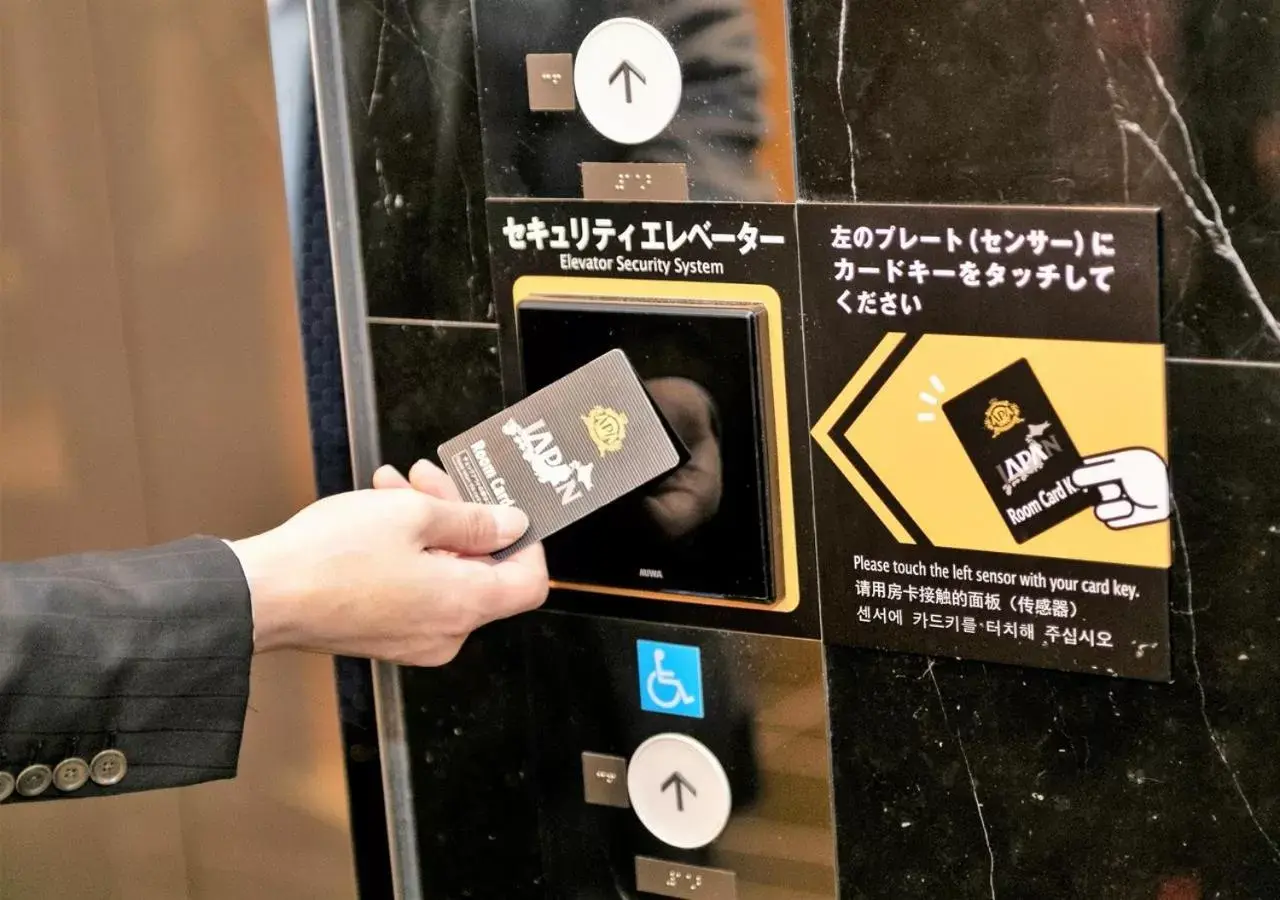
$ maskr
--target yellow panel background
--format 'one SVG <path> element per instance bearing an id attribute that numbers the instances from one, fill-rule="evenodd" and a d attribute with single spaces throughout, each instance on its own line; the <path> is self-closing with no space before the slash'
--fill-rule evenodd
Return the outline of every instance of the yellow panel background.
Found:
<path id="1" fill-rule="evenodd" d="M 942 403 L 1022 357 L 1028 360 L 1081 454 L 1085 457 L 1127 447 L 1148 447 L 1167 461 L 1164 348 L 1160 345 L 1042 340 L 926 334 L 845 434 L 934 545 L 949 547 L 1167 568 L 1171 558 L 1169 522 L 1113 532 L 1087 510 L 1019 546 L 1013 539 L 939 406 L 931 406 L 920 398 L 921 391 L 936 395 Z M 929 381 L 936 374 L 946 391 L 938 395 Z M 934 422 L 917 421 L 919 412 L 935 412 Z"/>

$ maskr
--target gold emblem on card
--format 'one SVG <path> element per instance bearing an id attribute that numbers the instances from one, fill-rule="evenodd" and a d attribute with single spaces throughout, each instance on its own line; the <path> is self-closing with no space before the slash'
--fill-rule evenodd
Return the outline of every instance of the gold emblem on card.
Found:
<path id="1" fill-rule="evenodd" d="M 627 415 L 608 407 L 596 406 L 586 415 L 581 417 L 587 429 L 588 434 L 603 458 L 608 453 L 620 451 L 626 435 Z"/>
<path id="2" fill-rule="evenodd" d="M 997 437 L 1024 421 L 1019 406 L 1011 401 L 1001 400 L 992 398 L 984 415 L 984 426 L 991 432 L 993 437 Z"/>

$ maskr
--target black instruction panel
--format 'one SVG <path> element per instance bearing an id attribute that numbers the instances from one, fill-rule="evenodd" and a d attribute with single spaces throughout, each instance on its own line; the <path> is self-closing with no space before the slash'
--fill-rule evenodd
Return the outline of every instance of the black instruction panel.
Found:
<path id="1" fill-rule="evenodd" d="M 798 214 L 815 475 L 817 533 L 825 639 L 839 643 L 1157 680 L 1169 678 L 1168 568 L 1171 556 L 1164 350 L 1159 335 L 1159 219 L 1155 210 L 878 205 L 801 205 Z"/>
<path id="2" fill-rule="evenodd" d="M 777 578 L 773 591 L 749 612 L 733 602 L 633 589 L 581 591 L 553 604 L 586 611 L 813 636 L 832 643 L 1152 680 L 1169 679 L 1168 571 L 1171 557 L 1164 351 L 1160 333 L 1159 212 L 1150 209 L 848 204 L 610 203 L 491 199 L 488 210 L 505 384 L 517 391 L 521 380 L 516 309 L 540 295 L 615 304 L 638 300 L 710 305 L 748 303 L 767 310 L 763 357 L 769 421 L 761 451 L 772 467 L 761 475 L 770 521 L 762 523 Z M 706 544 L 720 557 L 709 566 L 730 564 L 723 544 Z M 653 571 L 642 559 L 631 572 Z"/>

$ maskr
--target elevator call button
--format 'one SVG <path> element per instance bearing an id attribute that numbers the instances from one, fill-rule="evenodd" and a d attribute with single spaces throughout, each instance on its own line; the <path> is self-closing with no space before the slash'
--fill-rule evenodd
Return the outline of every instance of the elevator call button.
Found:
<path id="1" fill-rule="evenodd" d="M 627 773 L 627 787 L 632 807 L 643 825 L 656 837 L 671 846 L 682 849 L 700 849 L 717 839 L 728 822 L 732 805 L 731 788 L 727 775 L 717 758 L 701 743 L 686 735 L 668 733 L 654 736 L 642 743 L 632 756 Z"/>
<path id="2" fill-rule="evenodd" d="M 636 145 L 654 139 L 667 127 L 679 107 L 682 91 L 682 75 L 679 60 L 669 42 L 656 28 L 638 19 L 623 17 L 600 22 L 584 39 L 575 56 L 574 85 L 579 107 L 591 125 L 603 136 L 619 144 Z"/>

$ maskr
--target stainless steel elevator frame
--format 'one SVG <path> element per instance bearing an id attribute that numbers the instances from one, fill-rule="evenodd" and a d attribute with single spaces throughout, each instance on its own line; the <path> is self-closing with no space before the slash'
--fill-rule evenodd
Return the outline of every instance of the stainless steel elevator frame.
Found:
<path id="1" fill-rule="evenodd" d="M 351 138 L 345 102 L 346 86 L 338 0 L 307 0 L 312 66 L 325 193 L 352 470 L 355 486 L 368 485 L 381 457 L 376 417 L 375 396 L 368 328 L 366 296 Z M 408 745 L 404 724 L 402 687 L 397 665 L 375 662 L 372 668 L 377 723 L 394 892 L 401 900 L 422 900 Z"/>

